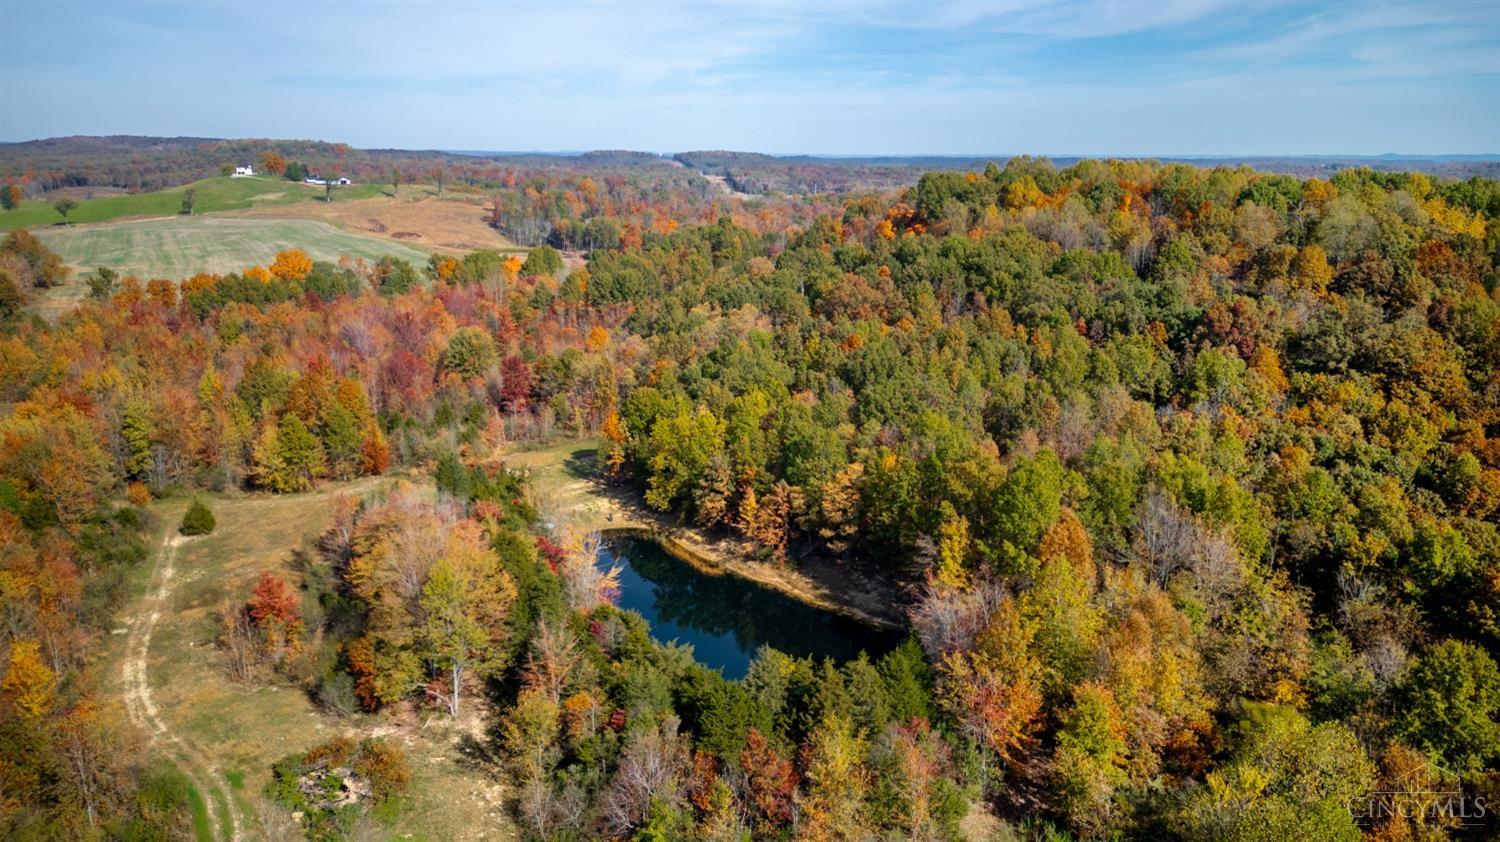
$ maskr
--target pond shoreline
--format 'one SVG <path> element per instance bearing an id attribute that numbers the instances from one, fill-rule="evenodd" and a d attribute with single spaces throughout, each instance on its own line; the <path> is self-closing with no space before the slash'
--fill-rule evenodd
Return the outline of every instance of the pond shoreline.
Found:
<path id="1" fill-rule="evenodd" d="M 601 566 L 617 565 L 620 572 L 617 607 L 639 613 L 649 624 L 651 637 L 661 643 L 690 645 L 697 660 L 732 680 L 743 679 L 765 646 L 793 657 L 844 664 L 862 652 L 876 660 L 896 647 L 906 633 L 835 612 L 716 567 L 706 568 L 695 559 L 668 548 L 655 534 L 640 530 L 615 530 L 604 538 L 599 557 Z"/>
<path id="2" fill-rule="evenodd" d="M 846 617 L 876 628 L 903 631 L 907 626 L 889 617 L 873 614 L 856 605 L 835 600 L 820 592 L 824 589 L 794 568 L 778 566 L 750 559 L 748 550 L 738 550 L 736 558 L 726 558 L 708 543 L 712 539 L 683 535 L 679 530 L 665 531 L 661 525 L 630 524 L 600 528 L 601 535 L 644 538 L 655 542 L 667 553 L 705 574 L 714 576 L 731 575 L 777 592 L 810 606 Z M 719 545 L 730 543 L 730 539 L 722 539 L 712 543 Z"/>
<path id="3" fill-rule="evenodd" d="M 882 629 L 903 631 L 908 628 L 898 592 L 889 584 L 864 575 L 853 568 L 819 556 L 801 559 L 794 565 L 778 565 L 757 560 L 753 544 L 733 537 L 714 537 L 697 528 L 672 522 L 669 516 L 648 508 L 637 492 L 628 486 L 608 484 L 592 474 L 594 442 L 576 441 L 534 450 L 503 450 L 494 457 L 531 474 L 535 487 L 547 498 L 546 507 L 556 511 L 558 523 L 585 531 L 647 537 L 659 543 L 666 551 L 705 574 L 735 576 L 779 592 L 802 603 Z"/>

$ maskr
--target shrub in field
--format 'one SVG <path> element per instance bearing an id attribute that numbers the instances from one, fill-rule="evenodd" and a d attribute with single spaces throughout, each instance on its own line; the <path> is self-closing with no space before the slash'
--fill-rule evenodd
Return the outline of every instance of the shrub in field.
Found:
<path id="1" fill-rule="evenodd" d="M 209 534 L 214 530 L 216 523 L 214 516 L 209 507 L 200 500 L 195 499 L 185 514 L 179 528 L 180 533 L 187 536 L 193 536 Z"/>

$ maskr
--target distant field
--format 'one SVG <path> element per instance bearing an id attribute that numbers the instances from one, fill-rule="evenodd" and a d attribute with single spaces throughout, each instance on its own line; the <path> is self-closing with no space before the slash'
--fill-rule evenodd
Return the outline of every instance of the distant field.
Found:
<path id="1" fill-rule="evenodd" d="M 225 273 L 272 261 L 277 251 L 299 247 L 315 259 L 335 261 L 345 254 L 372 260 L 388 255 L 403 258 L 419 265 L 425 264 L 429 252 L 392 241 L 345 232 L 325 223 L 311 220 L 202 217 L 194 216 L 80 227 L 48 227 L 35 232 L 45 245 L 62 255 L 66 262 L 83 271 L 103 265 L 138 277 L 180 280 L 199 272 Z"/>
<path id="2" fill-rule="evenodd" d="M 265 205 L 288 205 L 315 200 L 324 197 L 325 188 L 269 177 L 232 178 L 220 177 L 207 179 L 184 186 L 152 193 L 105 196 L 79 202 L 68 218 L 71 223 L 94 223 L 130 217 L 176 216 L 181 209 L 183 195 L 188 188 L 195 188 L 195 213 L 245 209 Z M 63 220 L 48 200 L 26 200 L 14 211 L 0 211 L 0 230 L 37 226 L 55 226 Z M 389 185 L 362 184 L 334 189 L 335 202 L 374 197 L 389 189 Z"/>
<path id="3" fill-rule="evenodd" d="M 236 217 L 311 219 L 329 223 L 346 230 L 451 254 L 459 254 L 480 249 L 525 252 L 525 248 L 512 243 L 487 222 L 488 208 L 480 197 L 449 193 L 437 198 L 427 186 L 403 186 L 397 197 L 386 195 L 362 199 L 343 197 L 331 203 L 317 202 L 264 205 L 231 213 Z"/>

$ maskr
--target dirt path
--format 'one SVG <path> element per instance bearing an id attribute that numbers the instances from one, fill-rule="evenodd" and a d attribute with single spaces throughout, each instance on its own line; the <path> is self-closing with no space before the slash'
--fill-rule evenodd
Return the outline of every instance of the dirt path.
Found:
<path id="1" fill-rule="evenodd" d="M 148 668 L 152 634 L 163 612 L 171 609 L 170 600 L 175 561 L 179 545 L 188 539 L 169 531 L 164 538 L 154 563 L 146 595 L 129 621 L 126 654 L 121 673 L 126 711 L 132 722 L 144 732 L 153 743 L 170 757 L 204 797 L 211 816 L 216 813 L 222 838 L 236 841 L 242 839 L 243 818 L 224 777 L 212 760 L 197 747 L 173 732 L 161 717 L 153 700 Z"/>

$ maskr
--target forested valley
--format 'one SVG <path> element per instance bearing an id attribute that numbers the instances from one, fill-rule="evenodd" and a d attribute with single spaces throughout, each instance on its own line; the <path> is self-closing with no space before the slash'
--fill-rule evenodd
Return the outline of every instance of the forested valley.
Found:
<path id="1" fill-rule="evenodd" d="M 0 244 L 0 834 L 8 838 L 177 838 L 188 833 L 179 782 L 158 767 L 113 700 L 98 661 L 162 530 L 151 509 L 159 499 L 306 493 L 330 482 L 386 474 L 414 481 L 373 499 L 341 499 L 299 576 L 265 576 L 228 611 L 211 652 L 225 670 L 300 689 L 333 718 L 483 717 L 473 763 L 511 788 L 507 809 L 529 839 L 1493 839 L 1500 773 L 1500 182 L 1347 169 L 1324 181 L 1229 167 L 1086 160 L 1065 168 L 1025 157 L 978 170 L 928 172 L 911 188 L 758 198 L 724 194 L 683 173 L 559 172 L 484 185 L 492 223 L 531 251 L 329 263 L 293 250 L 239 273 L 164 280 L 88 272 L 89 297 L 52 323 L 27 309 L 67 268 L 24 229 Z M 560 533 L 527 474 L 495 456 L 511 444 L 597 440 L 593 480 L 639 498 L 662 522 L 748 543 L 755 564 L 794 569 L 818 559 L 881 582 L 904 622 L 905 641 L 890 652 L 835 664 L 763 650 L 742 680 L 728 680 L 614 605 L 616 572 L 598 565 L 596 536 Z M 342 739 L 294 753 L 272 770 L 270 797 L 297 811 L 310 838 L 344 838 L 358 809 L 398 814 L 411 773 L 390 742 Z M 337 769 L 364 788 L 354 809 L 308 794 Z M 214 529 L 206 510 L 183 533 Z"/>

